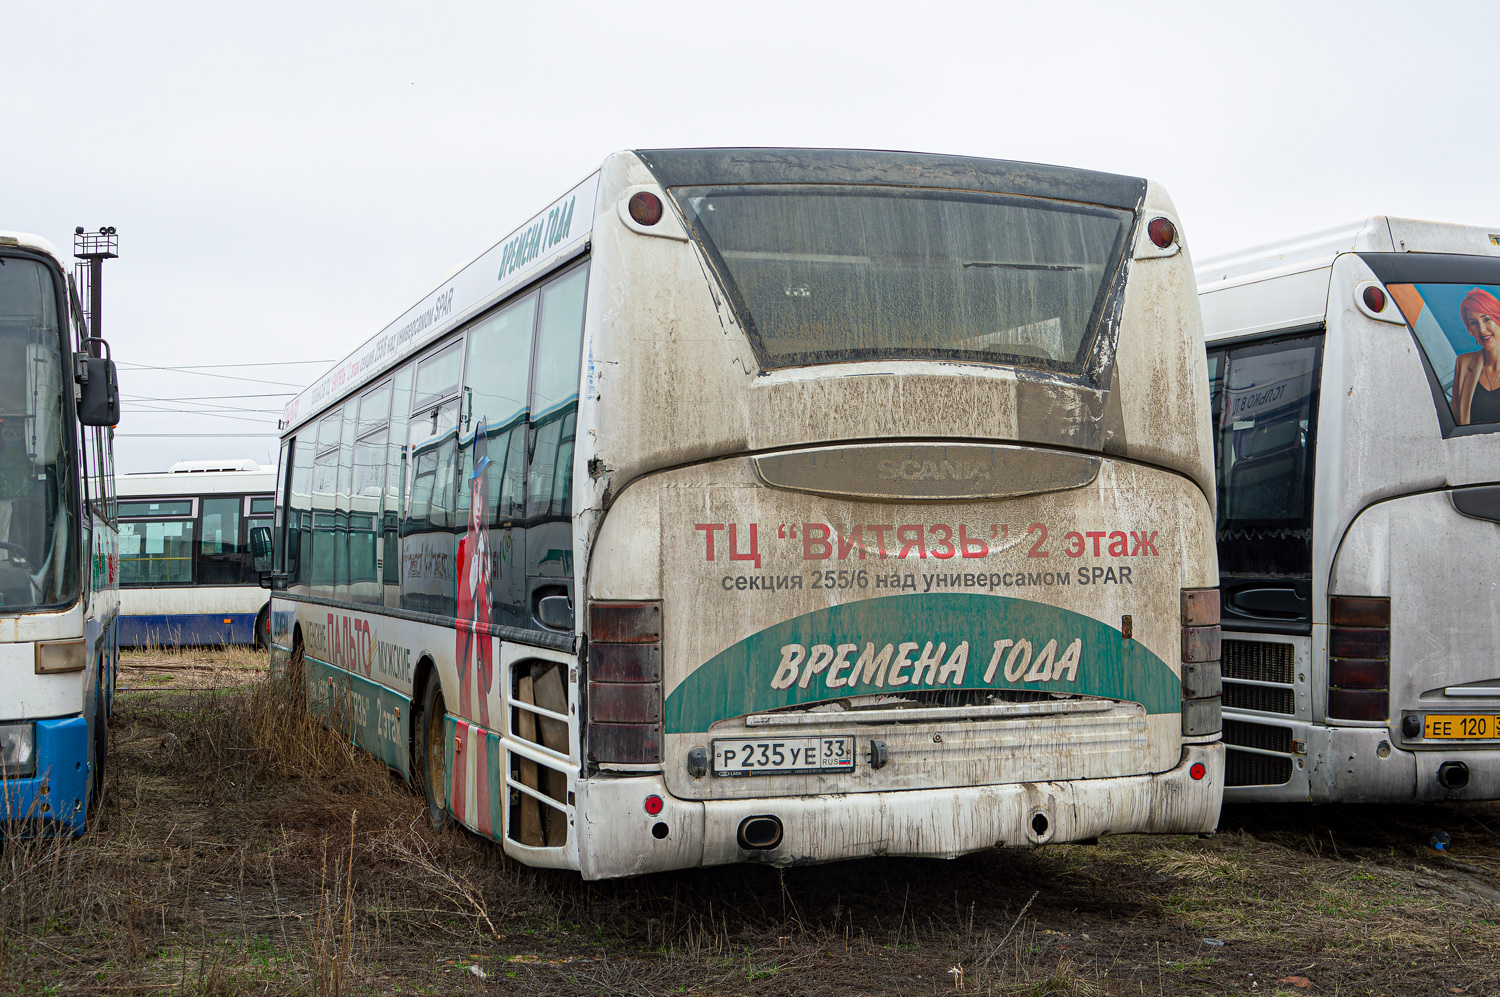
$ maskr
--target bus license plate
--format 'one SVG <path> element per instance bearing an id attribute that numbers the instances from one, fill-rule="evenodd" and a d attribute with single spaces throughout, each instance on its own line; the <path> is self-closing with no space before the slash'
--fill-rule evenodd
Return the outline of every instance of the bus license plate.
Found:
<path id="1" fill-rule="evenodd" d="M 1425 715 L 1424 720 L 1424 737 L 1435 739 L 1487 739 L 1500 738 L 1500 716 L 1492 715 Z"/>
<path id="2" fill-rule="evenodd" d="M 853 737 L 799 737 L 783 739 L 749 739 L 717 740 L 713 741 L 714 775 L 731 777 L 770 774 L 852 771 L 855 767 Z"/>

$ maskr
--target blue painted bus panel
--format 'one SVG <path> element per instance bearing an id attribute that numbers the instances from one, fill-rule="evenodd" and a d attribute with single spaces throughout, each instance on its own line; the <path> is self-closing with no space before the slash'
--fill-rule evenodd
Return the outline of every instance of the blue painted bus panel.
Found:
<path id="1" fill-rule="evenodd" d="M 0 798 L 0 828 L 8 829 L 16 824 L 23 826 L 36 818 L 66 833 L 79 834 L 84 830 L 87 806 L 88 779 L 92 762 L 88 719 L 82 716 L 36 721 L 37 777 L 5 780 Z"/>
<path id="2" fill-rule="evenodd" d="M 217 614 L 121 615 L 119 623 L 119 646 L 216 646 L 228 644 L 254 644 L 256 613 L 221 613 Z"/>

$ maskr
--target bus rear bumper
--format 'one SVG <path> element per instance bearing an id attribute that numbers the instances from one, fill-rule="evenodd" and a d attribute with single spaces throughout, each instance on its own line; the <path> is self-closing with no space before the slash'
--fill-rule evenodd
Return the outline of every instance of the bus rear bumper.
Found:
<path id="1" fill-rule="evenodd" d="M 1263 802 L 1413 803 L 1453 800 L 1500 800 L 1500 750 L 1493 742 L 1477 743 L 1426 741 L 1416 750 L 1395 740 L 1387 727 L 1340 727 L 1277 719 L 1276 726 L 1287 727 L 1302 749 L 1285 768 L 1290 776 L 1284 784 L 1225 787 L 1225 799 L 1232 803 Z M 1446 787 L 1438 777 L 1445 763 L 1463 763 L 1466 784 L 1461 788 Z"/>
<path id="2" fill-rule="evenodd" d="M 699 802 L 671 798 L 659 776 L 596 778 L 578 783 L 579 813 L 596 815 L 593 820 L 579 819 L 579 868 L 585 879 L 615 878 L 673 869 L 756 861 L 782 867 L 880 855 L 945 858 L 997 847 L 1027 847 L 1129 833 L 1207 833 L 1218 823 L 1225 762 L 1221 743 L 1185 745 L 1178 766 L 1166 772 L 1125 777 L 893 792 Z M 739 828 L 749 817 L 774 817 L 780 826 L 780 841 L 773 848 L 742 848 Z M 661 813 L 646 814 L 642 801 L 653 795 L 664 800 Z M 1199 763 L 1207 772 L 1195 781 L 1190 771 Z"/>
<path id="3" fill-rule="evenodd" d="M 82 833 L 85 825 L 88 781 L 91 758 L 88 722 L 84 716 L 36 721 L 36 769 L 39 774 L 29 778 L 7 778 L 0 782 L 0 837 L 28 835 L 39 832 L 57 832 L 74 835 Z"/>

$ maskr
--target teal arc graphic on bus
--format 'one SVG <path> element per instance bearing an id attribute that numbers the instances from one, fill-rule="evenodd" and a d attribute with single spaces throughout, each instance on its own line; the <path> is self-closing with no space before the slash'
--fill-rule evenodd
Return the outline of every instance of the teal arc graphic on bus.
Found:
<path id="1" fill-rule="evenodd" d="M 837 698 L 914 692 L 1002 689 L 1078 694 L 1140 703 L 1149 715 L 1180 712 L 1182 690 L 1177 675 L 1163 659 L 1108 624 L 1070 610 L 1018 598 L 970 593 L 932 593 L 884 596 L 816 610 L 761 630 L 712 657 L 672 691 L 665 703 L 664 729 L 669 733 L 706 732 L 715 722 L 747 714 Z"/>

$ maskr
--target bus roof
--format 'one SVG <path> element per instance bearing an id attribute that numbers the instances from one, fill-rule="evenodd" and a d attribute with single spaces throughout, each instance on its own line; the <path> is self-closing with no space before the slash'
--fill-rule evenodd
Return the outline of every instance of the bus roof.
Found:
<path id="1" fill-rule="evenodd" d="M 1251 247 L 1204 260 L 1195 269 L 1206 337 L 1211 340 L 1305 326 L 1323 321 L 1326 307 L 1328 272 L 1338 255 L 1353 252 L 1410 252 L 1500 256 L 1500 227 L 1472 226 L 1386 216 L 1373 216 L 1348 224 L 1284 240 Z M 1256 298 L 1252 306 L 1239 294 L 1224 294 L 1252 284 L 1266 284 L 1255 292 Z"/>
<path id="2" fill-rule="evenodd" d="M 180 465 L 173 465 L 173 470 L 162 472 L 136 472 L 116 475 L 117 494 L 121 497 L 191 495 L 223 493 L 246 493 L 269 492 L 274 490 L 275 466 L 261 465 L 253 461 L 222 461 L 178 462 L 185 463 L 215 464 L 221 466 L 186 472 L 175 469 Z M 224 465 L 242 463 L 247 466 L 223 470 Z"/>
<path id="3" fill-rule="evenodd" d="M 637 154 L 664 187 L 780 183 L 815 183 L 943 188 L 1051 198 L 1136 210 L 1146 191 L 1145 179 L 1025 162 L 893 151 L 789 148 L 710 148 L 706 149 L 638 150 Z"/>
<path id="4" fill-rule="evenodd" d="M 950 188 L 1066 200 L 1136 210 L 1146 193 L 1145 179 L 1032 163 L 892 151 L 778 148 L 635 150 L 663 187 L 700 184 L 823 183 Z M 540 275 L 583 251 L 591 237 L 600 171 L 596 171 L 468 263 L 456 267 L 392 322 L 341 360 L 286 405 L 281 423 L 284 436 L 328 407 Z"/>
<path id="5" fill-rule="evenodd" d="M 33 234 L 0 229 L 0 247 L 17 247 L 42 253 L 51 257 L 61 270 L 66 272 L 68 267 L 54 245 L 49 240 Z"/>

